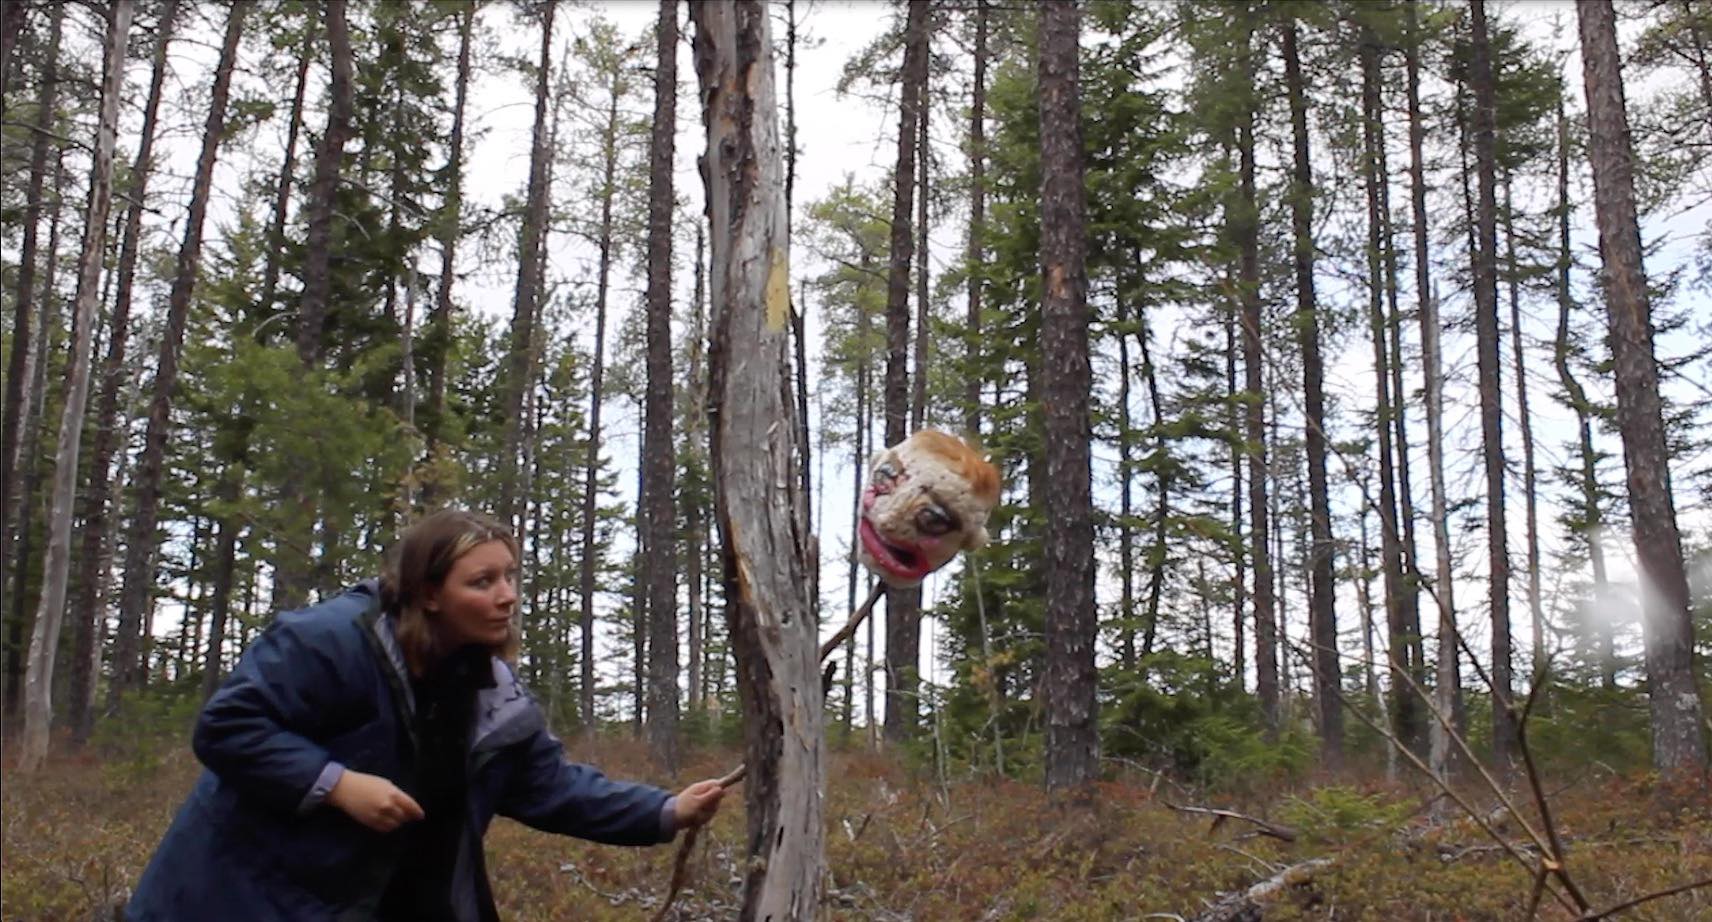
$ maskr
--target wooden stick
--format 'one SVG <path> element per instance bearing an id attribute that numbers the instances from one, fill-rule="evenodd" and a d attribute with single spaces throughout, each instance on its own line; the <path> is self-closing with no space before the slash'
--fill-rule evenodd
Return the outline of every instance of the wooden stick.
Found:
<path id="1" fill-rule="evenodd" d="M 653 922 L 664 922 L 678 893 L 688 878 L 688 859 L 699 837 L 700 826 L 686 830 L 675 856 L 669 889 L 658 911 L 653 917 Z M 862 604 L 852 615 L 848 622 L 820 648 L 819 660 L 824 661 L 846 640 L 853 635 L 862 622 L 868 617 L 878 600 L 884 593 L 884 583 L 876 581 Z M 721 788 L 729 788 L 741 783 L 746 776 L 747 766 L 742 763 L 717 781 Z"/>

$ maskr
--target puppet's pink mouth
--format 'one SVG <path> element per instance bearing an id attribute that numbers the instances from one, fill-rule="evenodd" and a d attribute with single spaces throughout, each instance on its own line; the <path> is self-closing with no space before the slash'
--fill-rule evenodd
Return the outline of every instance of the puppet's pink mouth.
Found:
<path id="1" fill-rule="evenodd" d="M 880 566 L 893 576 L 912 581 L 919 581 L 932 570 L 922 554 L 912 548 L 889 543 L 883 540 L 869 520 L 864 516 L 859 523 L 859 537 L 864 547 Z"/>

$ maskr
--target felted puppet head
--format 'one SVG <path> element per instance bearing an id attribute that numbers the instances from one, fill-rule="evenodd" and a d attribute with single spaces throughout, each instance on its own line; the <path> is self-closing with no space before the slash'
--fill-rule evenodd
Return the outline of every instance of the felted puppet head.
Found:
<path id="1" fill-rule="evenodd" d="M 862 495 L 858 525 L 858 560 L 891 587 L 906 588 L 919 585 L 926 575 L 946 565 L 960 550 L 979 548 L 987 539 L 985 524 L 999 497 L 998 471 L 963 440 L 938 430 L 923 430 L 873 456 Z"/>

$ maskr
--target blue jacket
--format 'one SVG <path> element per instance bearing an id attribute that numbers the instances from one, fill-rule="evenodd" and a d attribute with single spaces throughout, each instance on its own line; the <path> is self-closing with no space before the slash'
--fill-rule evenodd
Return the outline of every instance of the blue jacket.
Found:
<path id="1" fill-rule="evenodd" d="M 205 768 L 141 877 L 126 912 L 129 922 L 316 920 L 346 922 L 370 918 L 401 856 L 401 838 L 371 831 L 322 801 L 340 765 L 386 778 L 414 794 L 413 700 L 391 619 L 381 613 L 377 586 L 372 580 L 312 608 L 281 615 L 245 653 L 231 676 L 204 708 L 194 731 L 193 749 Z M 496 812 L 540 829 L 610 844 L 649 845 L 672 839 L 667 792 L 651 786 L 610 781 L 593 768 L 568 762 L 535 702 L 503 661 L 493 659 L 495 687 L 479 691 L 468 759 L 468 814 L 452 882 L 453 910 L 463 922 L 495 917 L 480 841 Z"/>

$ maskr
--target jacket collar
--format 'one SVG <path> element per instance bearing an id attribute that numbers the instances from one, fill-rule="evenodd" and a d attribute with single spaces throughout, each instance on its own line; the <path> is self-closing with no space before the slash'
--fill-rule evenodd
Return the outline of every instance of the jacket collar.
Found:
<path id="1" fill-rule="evenodd" d="M 471 739 L 471 752 L 502 747 L 525 738 L 544 727 L 545 719 L 532 697 L 507 663 L 497 657 L 492 657 L 493 686 L 478 690 Z M 361 585 L 371 587 L 375 600 L 365 618 L 370 632 L 385 659 L 388 680 L 403 703 L 404 722 L 414 740 L 414 722 L 408 718 L 414 716 L 416 704 L 402 650 L 395 633 L 396 620 L 381 609 L 377 581 L 370 580 Z"/>

